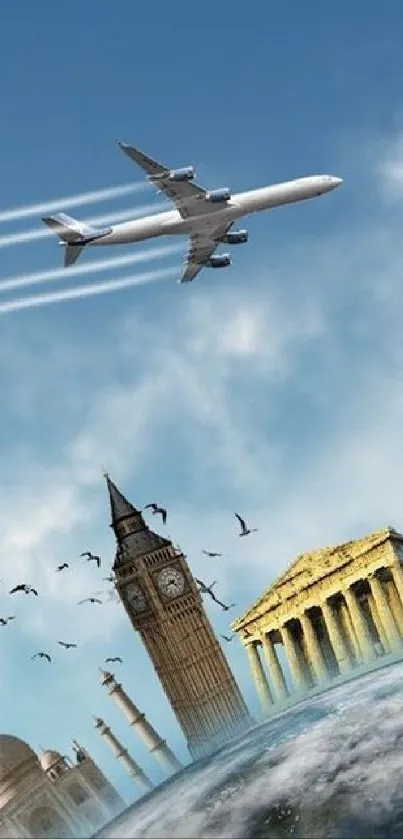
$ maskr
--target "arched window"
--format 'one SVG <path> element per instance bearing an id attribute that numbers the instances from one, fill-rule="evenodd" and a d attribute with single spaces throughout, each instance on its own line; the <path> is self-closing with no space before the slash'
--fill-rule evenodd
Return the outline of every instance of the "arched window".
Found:
<path id="1" fill-rule="evenodd" d="M 88 793 L 80 784 L 76 782 L 72 782 L 68 787 L 68 792 L 74 803 L 78 806 L 88 799 Z"/>
<path id="2" fill-rule="evenodd" d="M 56 810 L 48 806 L 43 806 L 35 809 L 31 814 L 29 821 L 28 828 L 32 837 L 36 839 L 64 839 L 71 839 L 74 835 L 66 821 L 60 815 Z"/>

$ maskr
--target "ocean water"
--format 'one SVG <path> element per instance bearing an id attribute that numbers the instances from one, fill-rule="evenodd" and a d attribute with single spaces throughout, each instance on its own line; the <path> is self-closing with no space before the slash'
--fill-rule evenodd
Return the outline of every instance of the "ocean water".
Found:
<path id="1" fill-rule="evenodd" d="M 348 682 L 302 702 L 250 730 L 247 734 L 212 756 L 187 768 L 133 806 L 98 835 L 104 839 L 135 837 L 185 839 L 280 839 L 287 837 L 303 839 L 403 839 L 403 663 L 398 663 Z"/>

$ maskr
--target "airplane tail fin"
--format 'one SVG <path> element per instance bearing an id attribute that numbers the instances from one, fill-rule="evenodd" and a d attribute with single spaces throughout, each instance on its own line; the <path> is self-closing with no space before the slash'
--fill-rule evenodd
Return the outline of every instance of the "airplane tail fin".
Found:
<path id="1" fill-rule="evenodd" d="M 76 262 L 85 246 L 91 242 L 108 234 L 111 232 L 111 228 L 96 229 L 71 217 L 64 213 L 59 213 L 51 216 L 43 217 L 42 220 L 59 238 L 61 244 L 65 246 L 64 266 L 68 267 Z"/>

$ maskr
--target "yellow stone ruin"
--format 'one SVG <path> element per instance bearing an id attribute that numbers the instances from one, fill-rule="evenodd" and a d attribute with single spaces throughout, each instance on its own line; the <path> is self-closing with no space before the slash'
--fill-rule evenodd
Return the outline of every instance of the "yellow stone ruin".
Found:
<path id="1" fill-rule="evenodd" d="M 375 532 L 364 538 L 300 555 L 244 614 L 230 625 L 245 647 L 263 711 L 267 713 L 278 702 L 284 701 L 289 693 L 284 674 L 276 649 L 277 645 L 282 645 L 295 691 L 300 692 L 310 689 L 331 678 L 351 675 L 354 668 L 372 665 L 378 657 L 403 652 L 403 535 L 390 527 Z"/>

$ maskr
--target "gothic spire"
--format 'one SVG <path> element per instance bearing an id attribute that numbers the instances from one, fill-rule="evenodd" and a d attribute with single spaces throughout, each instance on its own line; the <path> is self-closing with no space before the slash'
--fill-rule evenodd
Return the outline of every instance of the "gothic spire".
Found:
<path id="1" fill-rule="evenodd" d="M 112 523 L 113 527 L 126 517 L 136 515 L 141 516 L 140 511 L 135 508 L 124 496 L 116 486 L 107 473 L 103 474 L 106 479 L 109 494 Z"/>
<path id="2" fill-rule="evenodd" d="M 115 568 L 158 548 L 168 546 L 170 542 L 149 529 L 140 511 L 133 506 L 124 496 L 116 486 L 107 473 L 103 473 L 106 479 L 110 502 L 111 516 L 111 526 L 114 531 L 118 545 L 114 566 Z"/>

